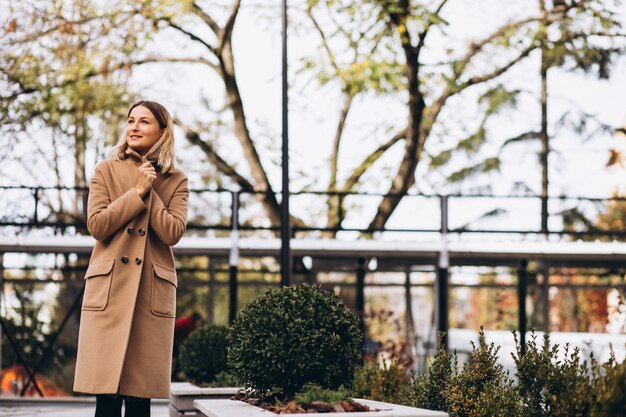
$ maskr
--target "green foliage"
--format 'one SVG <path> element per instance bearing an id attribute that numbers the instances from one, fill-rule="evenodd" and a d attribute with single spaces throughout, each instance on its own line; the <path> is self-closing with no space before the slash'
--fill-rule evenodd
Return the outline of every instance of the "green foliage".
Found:
<path id="1" fill-rule="evenodd" d="M 519 345 L 515 359 L 520 397 L 524 415 L 532 417 L 555 416 L 621 415 L 612 406 L 620 401 L 623 412 L 625 394 L 614 395 L 615 391 L 610 388 L 620 383 L 620 369 L 624 364 L 617 365 L 613 358 L 601 368 L 593 358 L 590 364 L 582 360 L 578 349 L 571 350 L 565 345 L 562 359 L 557 359 L 559 349 L 557 345 L 550 346 L 549 336 L 545 335 L 540 347 L 534 336 L 527 344 L 526 351 L 523 356 Z M 624 376 L 622 374 L 622 390 Z M 610 409 L 611 413 L 605 414 Z"/>
<path id="2" fill-rule="evenodd" d="M 480 162 L 468 167 L 463 168 L 450 174 L 447 179 L 450 182 L 457 182 L 461 181 L 466 180 L 471 177 L 481 173 L 486 173 L 499 170 L 500 168 L 501 160 L 497 157 L 490 157 Z"/>
<path id="3" fill-rule="evenodd" d="M 371 398 L 372 394 L 372 386 L 374 377 L 379 371 L 380 367 L 375 361 L 367 361 L 356 369 L 351 388 L 352 396 L 360 398 Z"/>
<path id="4" fill-rule="evenodd" d="M 226 371 L 222 371 L 217 374 L 213 380 L 209 382 L 210 385 L 216 387 L 235 387 L 236 385 L 234 378 L 231 372 Z"/>
<path id="5" fill-rule="evenodd" d="M 596 396 L 597 400 L 592 410 L 592 417 L 608 416 L 626 417 L 626 378 L 626 359 L 619 363 L 615 360 L 615 356 L 612 354 L 610 360 L 601 367 L 595 364 L 594 384 L 596 388 Z"/>
<path id="6" fill-rule="evenodd" d="M 382 367 L 377 363 L 373 361 L 368 361 L 362 366 L 358 368 L 352 385 L 351 392 L 354 397 L 374 399 L 373 400 L 400 404 L 405 403 L 407 398 L 410 394 L 410 378 L 408 377 L 406 368 L 401 364 L 395 361 L 391 362 L 388 366 L 385 362 Z"/>
<path id="7" fill-rule="evenodd" d="M 409 404 L 417 407 L 435 410 L 449 410 L 449 402 L 446 396 L 451 383 L 453 366 L 456 369 L 456 355 L 450 354 L 442 347 L 440 346 L 437 353 L 429 365 L 427 372 L 413 375 L 410 392 L 408 398 Z"/>
<path id="8" fill-rule="evenodd" d="M 371 398 L 378 401 L 394 403 L 402 403 L 407 396 L 409 386 L 406 369 L 401 365 L 393 361 L 390 365 L 384 363 L 373 376 L 371 384 Z"/>
<path id="9" fill-rule="evenodd" d="M 450 415 L 462 417 L 496 415 L 516 415 L 516 403 L 515 392 L 508 374 L 504 371 L 502 365 L 497 362 L 499 348 L 492 344 L 486 344 L 484 333 L 481 329 L 479 336 L 478 346 L 472 344 L 472 352 L 469 361 L 465 363 L 460 371 L 454 370 L 446 396 L 449 406 Z"/>
<path id="10" fill-rule="evenodd" d="M 191 333 L 181 346 L 179 356 L 180 367 L 188 379 L 198 384 L 205 384 L 213 382 L 219 374 L 221 381 L 226 377 L 220 373 L 227 370 L 227 338 L 228 330 L 225 326 L 211 325 L 205 325 Z"/>
<path id="11" fill-rule="evenodd" d="M 334 389 L 325 389 L 315 384 L 305 384 L 301 390 L 295 394 L 294 400 L 297 404 L 316 402 L 322 402 L 332 404 L 342 401 L 352 401 L 350 391 L 342 386 Z"/>
<path id="12" fill-rule="evenodd" d="M 23 290 L 15 286 L 13 290 L 16 298 L 19 302 L 18 306 L 11 308 L 6 306 L 7 314 L 4 318 L 8 331 L 19 346 L 22 356 L 29 366 L 33 366 L 38 363 L 46 349 L 50 335 L 46 328 L 46 324 L 39 319 L 42 311 L 45 307 L 43 303 L 34 301 L 33 292 L 34 288 L 28 288 Z M 6 332 L 2 332 L 2 338 L 3 366 L 9 366 L 15 364 L 20 364 L 19 360 L 12 347 L 7 337 Z M 65 356 L 63 351 L 59 349 L 56 353 L 62 358 Z M 45 367 L 50 367 L 49 360 Z"/>
<path id="13" fill-rule="evenodd" d="M 315 383 L 324 388 L 334 388 L 351 383 L 363 351 L 363 340 L 357 317 L 346 308 L 337 296 L 314 286 L 302 285 L 269 290 L 244 308 L 232 325 L 229 335 L 228 362 L 239 383 L 256 390 L 269 390 L 278 389 L 287 394 L 293 394 L 307 383 Z"/>
<path id="14" fill-rule="evenodd" d="M 558 346 L 550 346 L 549 337 L 544 335 L 543 343 L 539 344 L 534 336 L 526 345 L 524 354 L 519 343 L 514 358 L 516 366 L 516 381 L 512 379 L 497 361 L 499 348 L 487 343 L 481 329 L 478 345 L 473 347 L 469 360 L 459 369 L 457 365 L 457 356 L 440 349 L 426 372 L 413 377 L 405 404 L 412 406 L 448 412 L 450 417 L 467 417 L 510 416 L 514 417 L 609 416 L 626 416 L 626 395 L 623 388 L 626 383 L 626 360 L 618 364 L 613 355 L 607 363 L 600 365 L 592 358 L 589 362 L 582 359 L 580 351 L 566 347 L 560 351 Z"/>

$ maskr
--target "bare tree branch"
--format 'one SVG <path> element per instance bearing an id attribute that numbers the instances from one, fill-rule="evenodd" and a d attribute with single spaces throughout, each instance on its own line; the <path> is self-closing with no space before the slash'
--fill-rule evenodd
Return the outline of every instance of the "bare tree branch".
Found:
<path id="1" fill-rule="evenodd" d="M 179 119 L 175 117 L 174 122 L 182 128 L 186 137 L 190 143 L 199 147 L 219 171 L 237 183 L 242 190 L 250 192 L 254 192 L 254 186 L 233 167 L 222 158 L 219 155 L 212 145 L 202 140 L 199 134 Z"/>
<path id="2" fill-rule="evenodd" d="M 158 20 L 165 21 L 167 25 L 175 29 L 189 37 L 191 39 L 202 44 L 204 46 L 215 55 L 218 55 L 216 49 L 206 41 L 195 34 L 183 28 L 175 23 L 168 17 L 164 17 Z"/>
<path id="3" fill-rule="evenodd" d="M 421 51 L 425 43 L 426 38 L 428 33 L 433 25 L 431 20 L 426 26 L 419 36 L 417 45 L 414 49 L 414 53 L 419 57 Z M 448 0 L 442 0 L 441 2 L 433 14 L 439 15 L 444 7 Z"/>
<path id="4" fill-rule="evenodd" d="M 202 19 L 217 36 L 221 30 L 221 29 L 217 23 L 213 20 L 211 16 L 207 13 L 194 1 L 192 5 L 196 15 Z"/>
<path id="5" fill-rule="evenodd" d="M 196 63 L 206 65 L 221 75 L 219 66 L 203 58 L 181 57 L 148 57 L 134 61 L 122 62 L 112 66 L 108 66 L 90 70 L 79 79 L 75 78 L 67 78 L 57 84 L 51 83 L 46 84 L 50 88 L 63 88 L 72 85 L 81 80 L 87 79 L 124 69 L 128 69 L 136 65 L 140 65 L 152 63 Z M 0 96 L 0 101 L 8 101 L 13 100 L 22 95 L 30 94 L 39 91 L 40 86 L 26 86 L 19 80 L 11 78 L 10 81 L 20 86 L 20 90 L 6 96 Z M 10 77 L 10 74 L 4 74 Z"/>
<path id="6" fill-rule="evenodd" d="M 237 15 L 240 8 L 241 0 L 236 0 L 236 1 L 224 27 L 219 33 L 218 38 L 218 52 L 221 56 L 224 48 L 227 42 L 230 42 L 231 37 Z"/>
<path id="7" fill-rule="evenodd" d="M 342 190 L 347 192 L 352 191 L 362 176 L 384 153 L 401 140 L 406 138 L 407 129 L 402 129 L 386 142 L 382 144 L 362 161 L 353 171 L 349 178 L 344 183 Z"/>
<path id="8" fill-rule="evenodd" d="M 327 54 L 331 64 L 335 70 L 337 74 L 340 74 L 341 72 L 336 62 L 334 55 L 329 46 L 326 35 L 314 16 L 312 11 L 312 7 L 308 6 L 307 9 L 307 14 L 311 20 L 322 41 L 322 44 Z"/>
<path id="9" fill-rule="evenodd" d="M 405 70 L 407 81 L 409 116 L 405 145 L 404 155 L 389 189 L 388 195 L 383 198 L 378 207 L 377 212 L 370 224 L 369 228 L 373 230 L 382 228 L 392 214 L 406 192 L 415 183 L 415 170 L 419 161 L 426 140 L 436 119 L 448 98 L 470 86 L 490 80 L 499 76 L 525 57 L 537 46 L 535 42 L 525 49 L 514 59 L 507 64 L 485 75 L 471 78 L 461 85 L 450 86 L 438 97 L 430 108 L 426 108 L 423 97 L 419 88 L 419 66 L 418 57 L 415 53 L 417 48 L 412 46 L 410 36 L 406 25 L 408 13 L 408 0 L 400 0 L 401 11 L 392 13 L 390 17 L 395 26 L 400 38 L 406 61 Z M 537 17 L 527 18 L 511 22 L 502 26 L 493 33 L 482 40 L 471 45 L 468 51 L 453 71 L 452 83 L 456 83 L 472 58 L 486 45 L 520 25 L 535 21 L 555 21 L 574 7 L 579 7 L 585 0 L 568 5 L 559 6 Z"/>
<path id="10" fill-rule="evenodd" d="M 340 144 L 348 114 L 353 100 L 353 96 L 349 94 L 345 94 L 344 103 L 341 112 L 336 131 L 331 152 L 330 163 L 330 174 L 329 191 L 333 191 L 336 189 L 337 169 Z"/>
<path id="11" fill-rule="evenodd" d="M 71 20 L 63 20 L 46 29 L 33 33 L 27 34 L 23 37 L 19 39 L 14 39 L 10 41 L 12 45 L 28 43 L 36 40 L 41 37 L 45 36 L 69 26 L 76 25 L 82 25 L 97 20 L 112 20 L 113 18 L 123 14 L 120 12 L 117 12 L 100 15 L 85 17 L 81 19 Z M 130 16 L 139 12 L 140 10 L 136 9 L 125 13 Z"/>
<path id="12" fill-rule="evenodd" d="M 475 76 L 462 83 L 458 88 L 457 93 L 473 85 L 485 82 L 495 78 L 501 75 L 507 71 L 512 67 L 530 54 L 531 52 L 539 47 L 539 44 L 534 43 L 529 46 L 523 50 L 513 59 L 506 64 L 500 67 L 489 73 L 479 76 Z"/>

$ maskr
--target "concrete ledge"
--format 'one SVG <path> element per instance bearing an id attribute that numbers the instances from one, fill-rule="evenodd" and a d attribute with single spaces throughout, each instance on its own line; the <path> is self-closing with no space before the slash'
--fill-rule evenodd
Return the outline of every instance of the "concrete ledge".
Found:
<path id="1" fill-rule="evenodd" d="M 227 400 L 196 400 L 193 404 L 204 416 L 211 417 L 261 417 L 278 416 L 278 414 L 248 404 L 241 401 Z M 422 409 L 375 401 L 360 399 L 354 399 L 358 402 L 378 411 L 366 412 L 334 413 L 328 413 L 329 417 L 448 417 L 447 413 Z M 280 416 L 289 417 L 302 417 L 304 414 L 280 414 Z"/>
<path id="2" fill-rule="evenodd" d="M 224 387 L 208 388 L 199 387 L 188 382 L 172 382 L 170 388 L 170 408 L 169 412 L 171 417 L 194 416 L 201 416 L 193 405 L 194 400 L 203 399 L 227 399 L 236 394 L 240 389 L 236 387 Z"/>
<path id="3" fill-rule="evenodd" d="M 95 404 L 96 400 L 95 396 L 60 397 L 18 397 L 0 396 L 0 405 L 13 406 L 31 406 L 52 405 L 56 404 L 70 406 L 81 406 L 87 404 Z M 152 399 L 150 403 L 157 404 L 167 404 L 169 400 L 165 399 Z"/>

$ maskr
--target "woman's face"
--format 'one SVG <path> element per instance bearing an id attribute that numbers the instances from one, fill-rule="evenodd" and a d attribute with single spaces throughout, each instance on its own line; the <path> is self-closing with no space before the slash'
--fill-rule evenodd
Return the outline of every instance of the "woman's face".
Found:
<path id="1" fill-rule="evenodd" d="M 128 146 L 137 152 L 141 155 L 145 155 L 161 137 L 162 131 L 155 117 L 149 109 L 141 105 L 132 109 L 127 121 L 126 131 L 125 135 Z"/>

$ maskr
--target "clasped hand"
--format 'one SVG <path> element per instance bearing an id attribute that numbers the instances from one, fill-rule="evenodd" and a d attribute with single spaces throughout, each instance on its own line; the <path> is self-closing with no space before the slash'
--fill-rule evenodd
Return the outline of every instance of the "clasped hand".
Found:
<path id="1" fill-rule="evenodd" d="M 135 187 L 138 194 L 143 198 L 152 187 L 153 182 L 156 178 L 157 174 L 155 169 L 150 162 L 144 162 L 138 169 L 138 174 L 137 183 Z"/>

